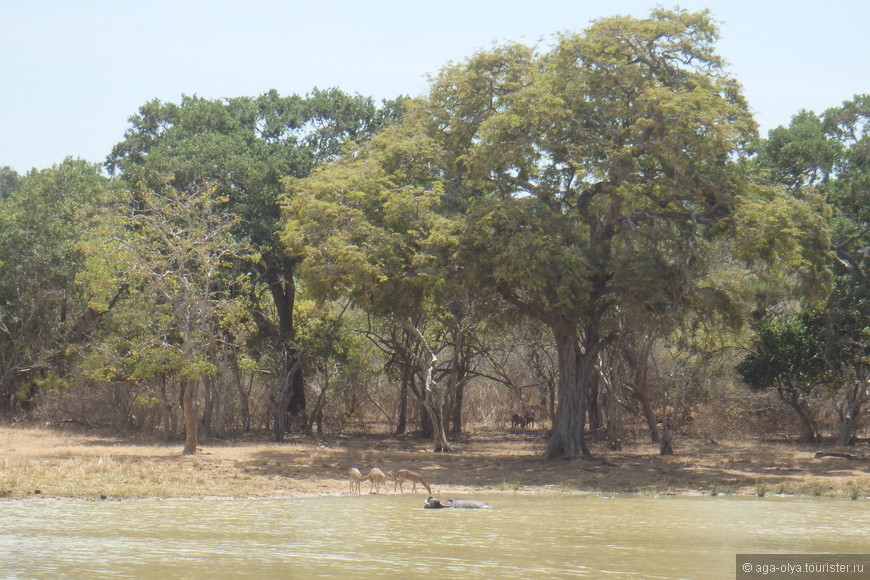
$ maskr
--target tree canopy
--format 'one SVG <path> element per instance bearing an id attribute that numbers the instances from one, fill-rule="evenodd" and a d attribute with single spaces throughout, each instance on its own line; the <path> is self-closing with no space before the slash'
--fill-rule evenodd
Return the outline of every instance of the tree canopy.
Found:
<path id="1" fill-rule="evenodd" d="M 389 147 L 356 152 L 342 169 L 345 178 L 321 189 L 317 178 L 294 185 L 293 215 L 316 215 L 325 199 L 340 199 L 342 207 L 366 205 L 379 221 L 392 209 L 396 194 L 416 191 L 440 202 L 418 202 L 418 208 L 431 208 L 454 225 L 440 231 L 457 232 L 451 257 L 467 284 L 495 292 L 517 310 L 550 326 L 560 351 L 559 409 L 550 441 L 550 456 L 587 455 L 584 437 L 585 398 L 599 351 L 615 336 L 612 320 L 617 308 L 635 301 L 654 308 L 673 304 L 676 293 L 690 294 L 706 256 L 706 240 L 723 233 L 747 182 L 736 160 L 755 135 L 755 126 L 736 81 L 727 75 L 713 48 L 718 35 L 708 13 L 657 10 L 647 19 L 620 17 L 599 20 L 584 32 L 560 35 L 552 49 L 542 52 L 514 43 L 478 53 L 465 62 L 445 67 L 433 80 L 429 94 L 410 106 L 401 130 L 403 144 L 395 158 L 385 154 Z M 384 262 L 381 255 L 361 252 L 324 256 L 310 252 L 306 256 L 322 273 L 345 258 L 373 271 Z M 371 218 L 353 222 L 355 227 L 329 231 L 362 237 L 343 247 L 365 247 L 379 237 L 363 227 Z M 349 278 L 352 291 L 368 295 L 396 279 L 390 272 L 374 285 L 371 277 Z M 412 216 L 402 234 L 423 221 Z M 332 272 L 332 285 L 340 281 L 340 267 Z"/>

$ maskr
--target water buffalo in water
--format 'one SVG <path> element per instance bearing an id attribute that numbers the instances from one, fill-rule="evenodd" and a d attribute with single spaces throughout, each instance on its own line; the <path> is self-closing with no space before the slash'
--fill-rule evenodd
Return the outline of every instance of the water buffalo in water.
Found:
<path id="1" fill-rule="evenodd" d="M 432 497 L 429 497 L 424 504 L 424 508 L 429 509 L 451 508 L 472 509 L 493 509 L 492 506 L 485 502 L 473 500 L 455 500 L 449 499 L 444 502 Z"/>

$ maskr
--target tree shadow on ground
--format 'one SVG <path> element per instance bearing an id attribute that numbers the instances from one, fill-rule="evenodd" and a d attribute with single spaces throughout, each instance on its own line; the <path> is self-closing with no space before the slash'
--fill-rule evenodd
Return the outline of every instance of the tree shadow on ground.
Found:
<path id="1" fill-rule="evenodd" d="M 839 458 L 815 458 L 816 446 L 768 442 L 711 444 L 700 440 L 683 440 L 676 443 L 674 456 L 659 456 L 657 445 L 640 443 L 624 445 L 622 452 L 612 452 L 602 443 L 592 443 L 593 459 L 550 460 L 544 457 L 545 443 L 541 433 L 505 433 L 486 431 L 469 434 L 454 441 L 454 453 L 432 453 L 428 441 L 412 437 L 371 434 L 358 434 L 319 441 L 298 439 L 255 454 L 244 468 L 251 473 L 304 480 L 331 479 L 334 486 L 347 484 L 347 469 L 357 467 L 364 475 L 372 466 L 387 471 L 406 469 L 419 472 L 436 491 L 516 491 L 533 490 L 544 491 L 637 492 L 756 493 L 763 489 L 768 493 L 822 494 L 850 485 L 849 480 L 861 481 L 866 487 L 870 474 L 870 461 Z"/>

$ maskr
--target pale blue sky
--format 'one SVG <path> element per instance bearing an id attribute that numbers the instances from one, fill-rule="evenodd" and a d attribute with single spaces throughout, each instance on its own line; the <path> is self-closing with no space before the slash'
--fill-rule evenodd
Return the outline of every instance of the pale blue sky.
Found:
<path id="1" fill-rule="evenodd" d="M 653 0 L 480 0 L 394 0 L 320 0 L 305 2 L 290 0 L 144 0 L 136 3 L 123 0 L 0 0 L 0 51 L 4 81 L 0 94 L 0 166 L 7 165 L 20 172 L 48 167 L 71 155 L 100 163 L 123 136 L 128 118 L 149 100 L 178 101 L 183 93 L 210 98 L 256 96 L 273 88 L 284 94 L 307 93 L 314 87 L 334 87 L 380 99 L 426 92 L 426 77 L 450 61 L 460 61 L 496 42 L 546 43 L 558 31 L 585 29 L 591 20 L 616 14 L 647 15 L 656 4 L 693 10 L 709 8 L 720 25 L 719 53 L 730 62 L 730 72 L 741 82 L 763 132 L 788 121 L 801 108 L 821 111 L 870 90 L 870 3 L 865 0 L 685 0 L 675 3 Z"/>

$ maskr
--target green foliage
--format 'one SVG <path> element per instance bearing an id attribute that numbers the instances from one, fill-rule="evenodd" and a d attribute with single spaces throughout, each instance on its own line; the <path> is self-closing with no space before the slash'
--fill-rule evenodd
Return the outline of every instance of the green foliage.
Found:
<path id="1" fill-rule="evenodd" d="M 90 377 L 104 381 L 144 381 L 164 373 L 194 378 L 212 375 L 216 371 L 209 354 L 222 334 L 223 314 L 234 312 L 238 297 L 231 291 L 237 280 L 234 270 L 240 262 L 257 258 L 248 246 L 234 239 L 231 234 L 235 221 L 232 216 L 215 212 L 215 205 L 221 201 L 210 189 L 182 192 L 169 188 L 160 193 L 148 190 L 117 196 L 94 226 L 92 238 L 80 244 L 88 256 L 87 267 L 78 277 L 78 283 L 89 290 L 93 310 L 105 313 L 100 335 L 95 337 L 85 368 Z"/>
<path id="2" fill-rule="evenodd" d="M 403 135 L 397 130 L 390 129 L 365 145 L 363 151 L 316 170 L 307 180 L 289 180 L 282 238 L 292 257 L 301 261 L 300 272 L 312 294 L 332 299 L 348 295 L 357 303 L 374 312 L 403 312 L 417 308 L 439 278 L 435 268 L 437 247 L 449 242 L 448 225 L 438 213 L 444 186 L 436 181 L 429 186 L 407 171 L 401 158 L 412 156 L 419 150 L 419 140 L 402 140 Z"/>
<path id="3" fill-rule="evenodd" d="M 707 13 L 655 10 L 647 20 L 621 17 L 600 20 L 581 33 L 562 35 L 546 54 L 518 44 L 501 45 L 439 71 L 427 96 L 410 104 L 402 123 L 365 146 L 349 150 L 341 161 L 291 185 L 284 239 L 307 281 L 325 296 L 349 295 L 360 304 L 384 313 L 418 312 L 432 292 L 457 280 L 481 294 L 498 293 L 518 311 L 546 324 L 571 347 L 583 336 L 587 357 L 594 357 L 617 312 L 653 311 L 660 316 L 678 317 L 690 306 L 723 302 L 701 299 L 712 279 L 708 274 L 709 243 L 728 233 L 730 212 L 739 195 L 748 195 L 746 175 L 736 161 L 754 136 L 755 126 L 737 83 L 726 75 L 712 47 L 718 34 Z M 575 368 L 562 368 L 564 389 L 575 393 L 587 387 L 571 378 L 582 376 Z M 561 413 L 583 417 L 584 410 L 563 404 Z"/>
<path id="4" fill-rule="evenodd" d="M 436 111 L 454 149 L 457 135 L 469 135 L 458 158 L 467 166 L 467 188 L 479 192 L 463 236 L 461 259 L 476 282 L 494 286 L 512 303 L 542 319 L 561 319 L 573 325 L 600 317 L 610 306 L 631 301 L 672 306 L 676 295 L 695 281 L 704 251 L 693 249 L 726 214 L 736 195 L 743 192 L 743 177 L 730 160 L 751 137 L 755 128 L 736 83 L 719 69 L 720 61 L 711 51 L 716 32 L 706 15 L 657 10 L 649 19 L 616 18 L 600 20 L 584 33 L 563 35 L 553 50 L 540 56 L 513 46 L 492 52 L 494 58 L 477 57 L 442 71 L 435 87 L 457 87 L 449 95 L 478 94 L 463 109 L 434 89 L 426 112 Z M 486 96 L 476 91 L 480 78 L 490 79 Z"/>
<path id="5" fill-rule="evenodd" d="M 75 246 L 76 241 L 82 237 L 81 223 L 93 209 L 97 196 L 109 187 L 94 165 L 69 159 L 50 169 L 33 172 L 23 179 L 19 189 L 3 203 L 2 245 L 6 263 L 3 278 L 10 281 L 27 281 L 49 287 L 66 282 L 81 260 Z"/>
<path id="6" fill-rule="evenodd" d="M 870 131 L 870 96 L 859 95 L 841 106 L 827 110 L 822 116 L 804 110 L 793 118 L 789 127 L 780 127 L 770 132 L 769 139 L 762 144 L 759 160 L 761 167 L 769 172 L 773 183 L 786 186 L 791 194 L 800 199 L 822 198 L 830 208 L 820 213 L 829 223 L 831 240 L 828 245 L 836 254 L 839 264 L 847 268 L 851 273 L 860 275 L 861 261 L 865 259 L 864 250 L 870 243 L 867 224 L 870 220 L 868 197 L 870 190 Z"/>
<path id="7" fill-rule="evenodd" d="M 740 366 L 750 385 L 760 389 L 777 377 L 781 388 L 807 395 L 814 385 L 824 382 L 828 392 L 837 395 L 841 424 L 839 443 L 849 443 L 867 396 L 866 382 L 870 374 L 870 298 L 866 267 L 870 258 L 870 173 L 866 162 L 870 148 L 870 99 L 864 94 L 820 115 L 804 110 L 794 116 L 789 126 L 775 129 L 761 145 L 758 164 L 777 189 L 771 193 L 777 201 L 762 208 L 746 208 L 741 217 L 755 226 L 756 236 L 747 236 L 743 241 L 777 254 L 783 264 L 799 277 L 825 279 L 825 292 L 812 294 L 814 311 L 802 311 L 790 319 L 766 321 L 759 336 L 759 349 Z M 809 408 L 800 400 L 792 399 L 798 407 Z M 792 294 L 782 300 L 794 300 Z"/>
<path id="8" fill-rule="evenodd" d="M 830 231 L 831 208 L 820 195 L 810 193 L 799 199 L 775 187 L 755 186 L 737 198 L 733 219 L 736 225 L 736 236 L 733 248 L 734 255 L 748 263 L 760 281 L 764 281 L 766 293 L 778 286 L 786 294 L 816 306 L 822 303 L 831 290 L 833 276 Z"/>
<path id="9" fill-rule="evenodd" d="M 160 403 L 159 399 L 153 396 L 148 395 L 140 393 L 134 398 L 134 403 L 135 405 L 144 409 L 152 409 L 157 407 Z"/>
<path id="10" fill-rule="evenodd" d="M 843 151 L 838 143 L 829 139 L 825 132 L 822 119 L 813 113 L 805 110 L 795 115 L 788 127 L 778 127 L 770 131 L 761 153 L 761 164 L 771 168 L 770 179 L 775 183 L 781 183 L 793 190 L 827 180 L 834 170 L 834 166 Z"/>
<path id="11" fill-rule="evenodd" d="M 114 149 L 106 165 L 111 173 L 120 173 L 132 190 L 160 192 L 170 189 L 191 192 L 209 188 L 216 194 L 212 210 L 233 220 L 230 236 L 235 243 L 250 243 L 258 259 L 239 262 L 244 280 L 232 288 L 245 291 L 247 316 L 238 310 L 229 317 L 239 340 L 255 341 L 263 354 L 252 357 L 272 364 L 276 376 L 281 376 L 275 413 L 276 437 L 283 437 L 284 412 L 279 409 L 287 405 L 294 414 L 303 411 L 306 396 L 300 374 L 286 372 L 298 367 L 298 353 L 294 347 L 295 260 L 285 253 L 278 237 L 282 178 L 306 176 L 316 165 L 334 158 L 348 140 L 364 139 L 370 132 L 393 121 L 400 103 L 387 103 L 379 110 L 370 99 L 331 89 L 317 90 L 306 96 L 293 95 L 284 97 L 273 90 L 255 98 L 244 97 L 214 100 L 185 96 L 179 104 L 150 101 L 130 120 L 132 125 L 122 141 Z"/>
<path id="12" fill-rule="evenodd" d="M 752 389 L 778 388 L 805 400 L 823 385 L 828 393 L 867 379 L 870 302 L 867 266 L 870 255 L 870 97 L 861 94 L 821 115 L 804 110 L 760 141 L 739 84 L 728 75 L 715 48 L 719 33 L 708 12 L 658 9 L 647 18 L 617 17 L 598 20 L 584 31 L 561 33 L 547 49 L 511 43 L 493 47 L 439 70 L 424 97 L 375 105 L 370 99 L 331 89 L 284 97 L 276 93 L 217 100 L 185 95 L 179 103 L 147 102 L 130 120 L 130 128 L 106 161 L 112 182 L 87 163 L 73 160 L 24 176 L 0 167 L 0 392 L 6 401 L 31 399 L 34 389 L 62 390 L 80 374 L 91 381 L 137 386 L 134 404 L 150 410 L 158 401 L 148 387 L 171 377 L 213 377 L 225 363 L 240 375 L 285 376 L 298 360 L 328 397 L 364 387 L 387 351 L 394 366 L 418 367 L 411 387 L 435 389 L 462 382 L 486 340 L 479 335 L 483 314 L 504 342 L 512 323 L 548 328 L 575 352 L 562 358 L 562 391 L 579 393 L 599 367 L 598 349 L 622 339 L 623 355 L 634 340 L 663 366 L 694 401 L 704 397 L 706 353 L 735 343 L 720 328 L 739 329 L 755 299 L 758 340 L 739 370 Z M 578 402 L 558 401 L 566 416 L 586 417 Z M 438 366 L 418 365 L 428 348 L 440 358 Z M 586 356 L 585 375 L 575 367 Z"/>
<path id="13" fill-rule="evenodd" d="M 474 272 L 487 272 L 494 285 L 510 300 L 523 305 L 523 309 L 539 318 L 546 318 L 548 312 L 559 311 L 577 320 L 588 307 L 593 282 L 588 274 L 591 268 L 590 259 L 594 252 L 581 232 L 584 228 L 573 219 L 552 211 L 538 198 L 507 199 L 486 211 L 466 230 L 461 252 L 463 262 Z"/>
<path id="14" fill-rule="evenodd" d="M 19 189 L 21 178 L 16 171 L 7 166 L 0 167 L 0 201 L 10 196 Z"/>
<path id="15" fill-rule="evenodd" d="M 822 355 L 824 343 L 822 318 L 816 313 L 803 313 L 798 315 L 788 315 L 772 317 L 761 321 L 757 324 L 757 339 L 753 352 L 740 363 L 737 368 L 747 385 L 754 389 L 759 390 L 782 386 L 788 389 L 807 393 L 823 381 L 827 370 Z"/>
<path id="16" fill-rule="evenodd" d="M 69 159 L 50 169 L 32 172 L 20 179 L 16 187 L 0 198 L 0 394 L 19 393 L 20 397 L 27 399 L 40 378 L 63 366 L 74 354 L 69 351 L 69 343 L 77 341 L 87 313 L 73 280 L 84 264 L 84 257 L 77 244 L 89 234 L 82 226 L 97 209 L 98 198 L 112 189 L 96 166 L 80 161 Z"/>
<path id="17" fill-rule="evenodd" d="M 158 190 L 168 183 L 181 190 L 210 184 L 225 198 L 229 211 L 239 216 L 238 231 L 266 250 L 276 249 L 275 226 L 279 216 L 278 199 L 281 191 L 280 180 L 287 176 L 301 177 L 307 175 L 315 165 L 337 156 L 346 140 L 361 138 L 388 121 L 388 113 L 378 110 L 370 99 L 346 94 L 337 89 L 315 90 L 305 97 L 294 95 L 283 97 L 273 90 L 255 98 L 244 97 L 210 100 L 195 96 L 184 96 L 180 104 L 165 103 L 155 100 L 145 104 L 130 120 L 131 126 L 122 142 L 115 146 L 107 162 L 110 173 L 120 172 L 129 184 Z"/>

